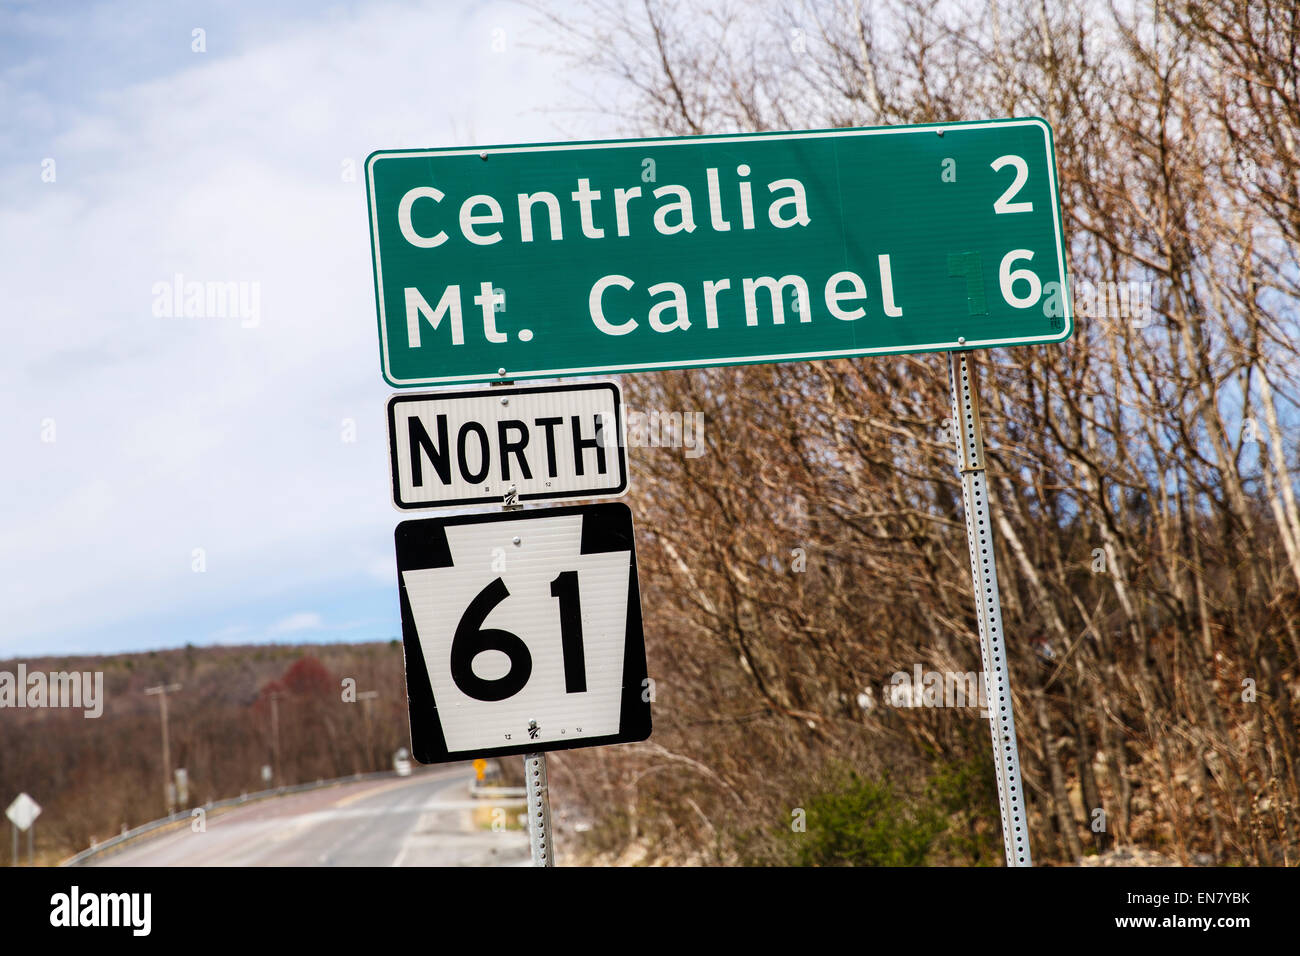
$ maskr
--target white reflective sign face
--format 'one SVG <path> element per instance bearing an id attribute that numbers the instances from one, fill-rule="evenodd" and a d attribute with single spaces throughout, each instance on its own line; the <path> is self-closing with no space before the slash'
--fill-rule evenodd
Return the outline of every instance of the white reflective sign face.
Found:
<path id="1" fill-rule="evenodd" d="M 496 387 L 467 391 L 395 396 L 388 403 L 389 442 L 394 504 L 402 510 L 501 502 L 512 488 L 521 501 L 616 497 L 628 488 L 621 393 L 613 382 L 537 387 Z"/>
<path id="2" fill-rule="evenodd" d="M 624 504 L 608 504 L 402 522 L 396 533 L 413 742 L 416 757 L 427 763 L 490 754 L 520 753 L 644 739 L 649 734 L 649 705 L 630 512 Z"/>
<path id="3" fill-rule="evenodd" d="M 26 831 L 41 813 L 42 809 L 29 795 L 24 792 L 19 795 L 9 806 L 6 811 L 6 816 L 19 831 Z"/>

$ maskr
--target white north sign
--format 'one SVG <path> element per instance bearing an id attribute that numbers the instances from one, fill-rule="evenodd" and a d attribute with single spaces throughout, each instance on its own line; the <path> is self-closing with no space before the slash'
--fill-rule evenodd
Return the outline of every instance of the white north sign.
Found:
<path id="1" fill-rule="evenodd" d="M 613 382 L 536 387 L 495 387 L 473 390 L 394 396 L 388 403 L 389 446 L 394 505 L 403 510 L 502 502 L 513 489 L 520 502 L 618 497 L 628 489 L 621 391 Z"/>

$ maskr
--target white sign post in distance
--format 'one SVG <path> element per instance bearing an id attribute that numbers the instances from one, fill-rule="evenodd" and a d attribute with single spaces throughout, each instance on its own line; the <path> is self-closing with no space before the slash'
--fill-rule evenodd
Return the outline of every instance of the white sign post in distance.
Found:
<path id="1" fill-rule="evenodd" d="M 13 827 L 13 865 L 18 866 L 19 844 L 18 832 L 25 830 L 28 834 L 29 866 L 33 861 L 33 824 L 42 811 L 41 806 L 24 791 L 6 808 L 6 815 Z"/>
<path id="2" fill-rule="evenodd" d="M 423 764 L 646 740 L 651 720 L 631 514 L 622 502 L 403 521 L 395 531 L 413 754 Z"/>
<path id="3" fill-rule="evenodd" d="M 553 386 L 500 387 L 411 395 L 394 395 L 388 403 L 389 446 L 394 506 L 402 510 L 500 503 L 509 496 L 517 502 L 608 498 L 623 495 L 628 485 L 622 400 L 619 388 L 613 381 Z"/>

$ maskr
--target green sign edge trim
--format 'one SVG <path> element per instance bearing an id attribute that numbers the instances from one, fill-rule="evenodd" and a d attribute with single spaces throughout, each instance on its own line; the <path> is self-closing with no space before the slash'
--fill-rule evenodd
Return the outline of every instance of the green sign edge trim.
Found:
<path id="1" fill-rule="evenodd" d="M 894 126 L 852 127 L 778 132 L 705 134 L 698 135 L 517 144 L 476 147 L 441 147 L 374 150 L 366 159 L 366 183 L 377 322 L 380 340 L 381 373 L 386 383 L 400 389 L 437 385 L 463 384 L 505 380 L 591 376 L 629 372 L 734 366 L 924 352 L 944 352 L 1068 341 L 1076 329 L 1068 278 L 1053 133 L 1050 123 L 1038 116 Z M 436 154 L 457 155 L 553 151 L 587 147 L 600 148 L 671 145 L 709 140 L 728 142 L 868 135 L 897 135 L 935 132 L 953 128 L 1009 127 L 1035 125 L 1044 132 L 1051 192 L 1056 199 L 1052 209 L 1060 271 L 1059 278 L 1065 310 L 1065 329 L 1057 335 L 933 343 L 899 348 L 855 349 L 650 363 L 606 364 L 599 367 L 519 370 L 507 369 L 505 375 L 478 374 L 396 379 L 390 373 L 378 245 L 378 229 L 374 206 L 374 165 L 382 159 Z"/>

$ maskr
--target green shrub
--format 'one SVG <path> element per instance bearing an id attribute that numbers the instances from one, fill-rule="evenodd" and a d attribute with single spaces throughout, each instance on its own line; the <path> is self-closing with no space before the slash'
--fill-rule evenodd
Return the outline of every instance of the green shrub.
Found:
<path id="1" fill-rule="evenodd" d="M 928 801 L 908 801 L 897 792 L 887 776 L 879 780 L 863 779 L 855 771 L 836 771 L 830 787 L 806 801 L 806 832 L 787 832 L 787 843 L 791 851 L 789 863 L 807 866 L 916 866 L 925 864 L 936 840 L 946 829 L 947 823 L 941 813 Z"/>
<path id="2" fill-rule="evenodd" d="M 850 866 L 997 865 L 1002 859 L 999 811 L 991 760 L 979 756 L 964 761 L 939 764 L 919 791 L 909 791 L 885 775 L 879 778 L 864 778 L 851 768 L 840 764 L 829 767 L 819 788 L 802 802 L 802 830 L 793 829 L 797 816 L 764 834 L 752 833 L 737 840 L 741 861 L 751 865 Z"/>
<path id="3" fill-rule="evenodd" d="M 1000 865 L 1004 858 L 999 807 L 992 759 L 988 754 L 963 761 L 941 765 L 927 784 L 927 796 L 934 806 L 949 821 L 944 833 L 936 845 L 936 854 L 942 858 L 936 862 L 981 866 Z"/>

